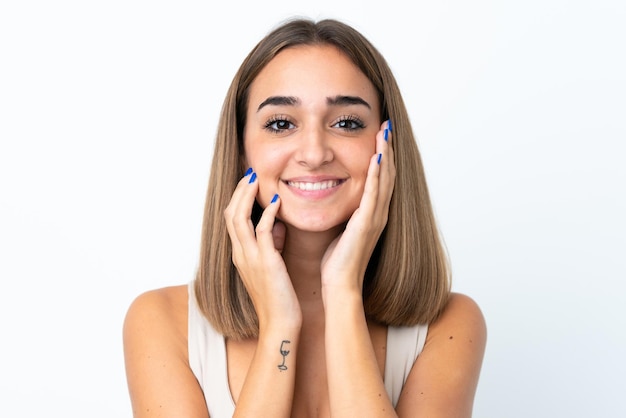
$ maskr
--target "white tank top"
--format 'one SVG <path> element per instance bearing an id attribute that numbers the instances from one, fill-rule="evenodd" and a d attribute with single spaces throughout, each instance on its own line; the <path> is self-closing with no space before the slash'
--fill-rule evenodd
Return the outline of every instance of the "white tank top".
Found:
<path id="1" fill-rule="evenodd" d="M 235 404 L 232 398 L 228 382 L 226 347 L 224 337 L 216 331 L 202 314 L 199 309 L 191 281 L 188 287 L 189 298 L 188 319 L 188 350 L 190 367 L 198 381 L 204 393 L 206 403 L 211 418 L 231 418 L 234 412 Z M 384 380 L 386 390 L 395 408 L 403 386 L 414 363 L 424 346 L 428 329 L 428 325 L 418 325 L 411 327 L 388 327 Z"/>

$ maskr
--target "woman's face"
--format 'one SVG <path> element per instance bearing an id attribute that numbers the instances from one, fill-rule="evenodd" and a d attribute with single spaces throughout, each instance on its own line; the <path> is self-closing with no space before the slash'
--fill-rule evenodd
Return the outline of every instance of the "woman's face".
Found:
<path id="1" fill-rule="evenodd" d="M 259 184 L 258 202 L 265 207 L 276 193 L 280 195 L 281 205 L 278 217 L 285 223 L 301 230 L 324 231 L 341 224 L 349 218 L 359 205 L 363 193 L 369 161 L 375 152 L 375 136 L 381 125 L 378 97 L 372 82 L 344 55 L 333 46 L 298 46 L 281 51 L 259 74 L 250 87 L 246 124 L 244 131 L 245 156 L 248 165 L 255 170 Z"/>

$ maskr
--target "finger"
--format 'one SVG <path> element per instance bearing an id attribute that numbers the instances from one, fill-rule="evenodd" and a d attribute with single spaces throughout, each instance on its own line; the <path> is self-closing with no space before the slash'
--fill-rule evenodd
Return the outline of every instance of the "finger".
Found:
<path id="1" fill-rule="evenodd" d="M 369 184 L 365 187 L 376 188 L 375 196 L 384 196 L 380 192 L 380 187 L 386 185 L 389 175 L 389 171 L 390 167 L 393 167 L 393 153 L 391 145 L 390 147 L 391 133 L 391 125 L 389 121 L 386 121 L 381 124 L 380 129 L 376 135 L 376 154 L 372 157 L 376 162 L 377 167 L 373 167 L 370 160 L 370 166 L 368 172 L 368 180 Z M 370 181 L 370 176 L 376 176 L 375 180 Z M 373 193 L 375 190 L 369 190 Z"/>
<path id="2" fill-rule="evenodd" d="M 276 249 L 274 232 L 276 218 L 281 202 L 278 195 L 276 194 L 264 210 L 260 219 L 256 227 L 256 239 L 262 251 L 272 250 Z"/>
<path id="3" fill-rule="evenodd" d="M 394 157 L 392 142 L 392 128 L 391 121 L 387 120 L 381 125 L 381 129 L 377 135 L 377 152 L 383 155 L 381 163 L 384 161 L 380 176 L 384 176 L 383 181 L 389 180 L 389 174 L 393 174 L 395 172 Z"/>
<path id="4" fill-rule="evenodd" d="M 227 223 L 231 228 L 231 232 L 234 232 L 234 222 L 237 220 L 242 218 L 247 219 L 251 213 L 253 201 L 251 198 L 256 194 L 254 188 L 256 181 L 256 177 L 255 173 L 252 173 L 243 177 L 238 183 L 234 190 L 229 203 L 224 212 L 225 219 Z"/>
<path id="5" fill-rule="evenodd" d="M 369 216 L 373 216 L 377 207 L 381 206 L 379 203 L 379 196 L 383 196 L 383 204 L 385 194 L 380 194 L 380 186 L 388 183 L 389 174 L 384 175 L 389 169 L 389 164 L 387 161 L 391 147 L 389 146 L 390 134 L 389 127 L 391 126 L 388 120 L 381 124 L 380 129 L 377 133 L 375 138 L 376 144 L 376 154 L 371 158 L 363 194 L 359 207 L 359 212 L 365 212 Z"/>
<path id="6" fill-rule="evenodd" d="M 376 171 L 370 164 L 366 186 L 369 202 L 364 201 L 364 207 L 368 208 L 368 215 L 374 220 L 380 220 L 381 224 L 385 225 L 388 217 L 388 210 L 393 190 L 395 174 L 395 170 L 393 150 L 390 144 L 391 140 L 391 125 L 390 121 L 386 121 L 381 124 L 380 129 L 376 136 L 376 148 L 377 154 L 375 158 L 378 166 Z"/>
<path id="7" fill-rule="evenodd" d="M 381 166 L 379 178 L 380 188 L 386 192 L 380 195 L 385 208 L 388 207 L 388 203 L 390 202 L 395 180 L 395 164 L 394 153 L 392 143 L 392 126 L 391 121 L 387 120 L 381 126 L 381 130 L 377 138 L 377 151 L 384 156 L 381 159 Z"/>
<path id="8" fill-rule="evenodd" d="M 236 209 L 240 207 L 240 204 L 247 188 L 247 184 L 256 183 L 256 176 L 250 168 L 243 177 L 239 181 L 236 185 L 230 200 L 224 212 L 224 214 L 228 222 L 232 219 L 235 213 Z"/>
<path id="9" fill-rule="evenodd" d="M 379 173 L 378 155 L 374 155 L 370 160 L 365 184 L 363 194 L 360 201 L 359 206 L 355 211 L 349 220 L 346 227 L 346 231 L 361 231 L 357 233 L 360 233 L 367 231 L 374 225 L 371 221 L 374 215 L 377 206 L 378 184 L 378 171 Z"/>
<path id="10" fill-rule="evenodd" d="M 233 244 L 233 251 L 242 251 L 244 243 L 254 240 L 254 230 L 251 219 L 252 209 L 258 189 L 255 172 L 243 177 L 239 182 L 227 207 L 224 212 L 227 229 Z"/>

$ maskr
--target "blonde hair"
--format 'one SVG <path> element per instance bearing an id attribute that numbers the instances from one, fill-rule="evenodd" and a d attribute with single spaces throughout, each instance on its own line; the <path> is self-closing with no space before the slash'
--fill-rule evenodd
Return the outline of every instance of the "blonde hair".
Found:
<path id="1" fill-rule="evenodd" d="M 318 22 L 299 18 L 286 21 L 266 35 L 247 56 L 233 79 L 224 102 L 216 139 L 205 205 L 199 265 L 195 282 L 195 293 L 200 309 L 216 329 L 226 337 L 240 339 L 258 336 L 258 319 L 252 303 L 232 261 L 231 245 L 223 215 L 238 181 L 244 175 L 243 154 L 243 133 L 250 85 L 262 69 L 283 49 L 299 45 L 333 45 L 348 56 L 371 81 L 378 93 L 381 106 L 381 120 L 391 119 L 396 172 L 394 192 L 391 200 L 387 225 L 381 236 L 368 265 L 364 281 L 363 297 L 365 312 L 369 319 L 389 326 L 405 326 L 432 322 L 439 314 L 447 302 L 450 291 L 450 277 L 447 257 L 441 240 L 432 208 L 421 159 L 405 105 L 395 79 L 386 61 L 374 46 L 355 29 L 337 20 L 327 19 Z M 258 220 L 260 209 L 256 204 L 253 213 L 253 223 Z"/>

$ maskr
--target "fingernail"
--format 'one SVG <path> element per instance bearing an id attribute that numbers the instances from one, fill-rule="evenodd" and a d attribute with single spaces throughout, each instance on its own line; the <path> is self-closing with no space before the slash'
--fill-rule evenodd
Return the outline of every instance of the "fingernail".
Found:
<path id="1" fill-rule="evenodd" d="M 382 153 L 379 153 L 378 156 L 377 163 L 380 164 L 382 157 Z"/>
<path id="2" fill-rule="evenodd" d="M 249 175 L 253 172 L 253 170 L 250 166 L 250 168 L 248 168 L 244 175 L 244 177 L 248 176 Z"/>
<path id="3" fill-rule="evenodd" d="M 388 130 L 391 131 L 392 131 L 392 123 L 390 119 L 388 121 Z"/>
<path id="4" fill-rule="evenodd" d="M 385 141 L 389 141 L 388 140 L 389 129 L 385 129 L 384 132 L 384 137 Z"/>
<path id="5" fill-rule="evenodd" d="M 275 194 L 272 199 L 270 203 L 274 203 L 278 200 L 279 196 L 278 194 Z"/>
<path id="6" fill-rule="evenodd" d="M 256 179 L 257 176 L 256 173 L 252 173 L 251 178 L 250 176 L 249 184 L 253 183 Z"/>

